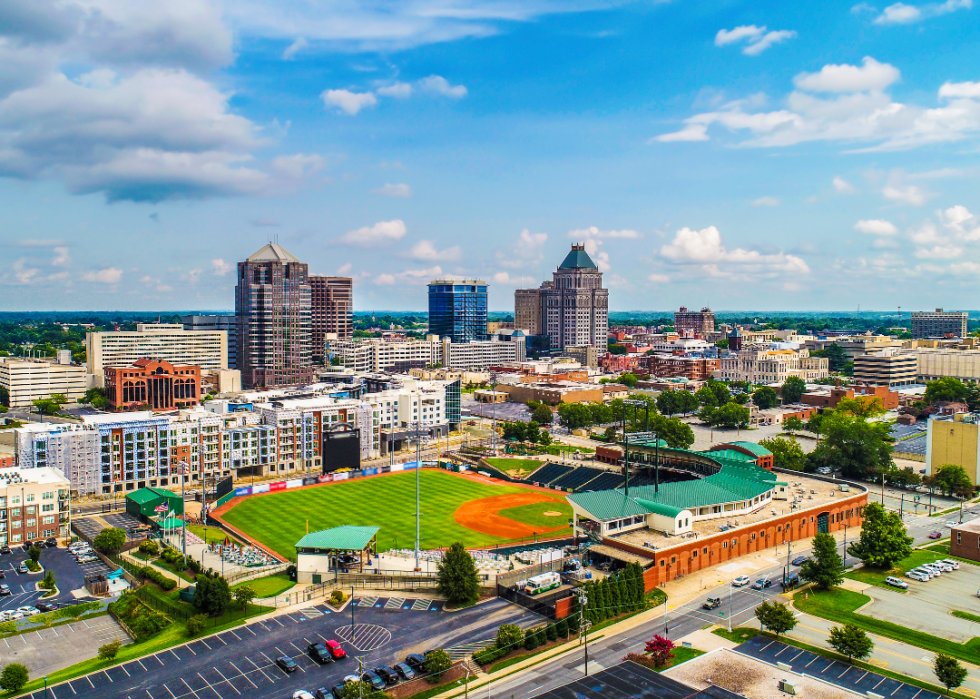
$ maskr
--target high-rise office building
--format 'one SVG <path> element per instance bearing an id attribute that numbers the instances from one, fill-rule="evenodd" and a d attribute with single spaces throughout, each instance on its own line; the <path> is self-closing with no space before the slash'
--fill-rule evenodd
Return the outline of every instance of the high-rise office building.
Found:
<path id="1" fill-rule="evenodd" d="M 328 334 L 334 334 L 339 338 L 353 338 L 352 304 L 353 298 L 353 278 L 310 275 L 309 279 L 311 290 L 311 321 L 312 357 L 315 362 L 322 363 L 325 355 L 325 339 Z"/>
<path id="2" fill-rule="evenodd" d="M 453 344 L 487 339 L 487 282 L 480 280 L 433 280 L 428 286 L 429 333 L 441 337 L 450 337 Z"/>
<path id="3" fill-rule="evenodd" d="M 710 308 L 705 307 L 698 311 L 690 311 L 685 307 L 680 307 L 679 311 L 674 313 L 674 321 L 675 331 L 682 337 L 696 336 L 705 337 L 709 334 L 715 332 L 715 315 Z"/>
<path id="4" fill-rule="evenodd" d="M 181 317 L 183 329 L 189 331 L 225 331 L 227 335 L 227 362 L 228 368 L 237 368 L 237 317 L 233 315 L 187 315 Z"/>
<path id="5" fill-rule="evenodd" d="M 967 322 L 968 314 L 964 312 L 945 312 L 942 308 L 938 308 L 933 312 L 911 312 L 911 332 L 913 339 L 934 338 L 943 337 L 948 334 L 961 338 L 966 337 L 967 333 Z"/>
<path id="6" fill-rule="evenodd" d="M 238 362 L 243 385 L 249 387 L 272 387 L 313 382 L 311 328 L 311 291 L 307 264 L 301 262 L 278 244 L 270 243 L 238 265 L 238 282 L 236 288 L 236 314 L 238 325 Z"/>
<path id="7" fill-rule="evenodd" d="M 172 363 L 200 366 L 203 374 L 229 368 L 228 347 L 228 332 L 215 328 L 188 330 L 181 324 L 154 323 L 150 324 L 137 324 L 136 331 L 108 332 L 87 332 L 86 337 L 86 346 L 88 374 L 102 378 L 105 366 L 125 366 L 144 358 L 162 359 Z"/>
<path id="8" fill-rule="evenodd" d="M 602 287 L 602 273 L 581 244 L 573 244 L 570 251 L 553 275 L 553 281 L 542 283 L 538 289 L 516 290 L 515 295 L 515 326 L 520 327 L 537 321 L 540 333 L 549 337 L 551 349 L 563 349 L 569 346 L 592 346 L 604 353 L 607 346 L 608 324 L 608 291 Z M 534 307 L 535 298 L 539 301 L 536 311 Z"/>

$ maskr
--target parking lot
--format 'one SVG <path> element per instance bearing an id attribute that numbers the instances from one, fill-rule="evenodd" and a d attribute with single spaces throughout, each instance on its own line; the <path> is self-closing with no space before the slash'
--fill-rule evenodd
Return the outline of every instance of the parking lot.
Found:
<path id="1" fill-rule="evenodd" d="M 262 699 L 272 696 L 290 697 L 297 689 L 314 690 L 341 682 L 344 676 L 356 672 L 358 657 L 367 669 L 401 661 L 407 654 L 443 647 L 458 657 L 493 639 L 500 623 L 517 623 L 525 627 L 544 620 L 524 609 L 497 599 L 457 613 L 438 612 L 358 605 L 354 610 L 355 626 L 352 634 L 350 608 L 337 615 L 322 604 L 258 621 L 48 688 L 47 698 L 41 690 L 29 695 L 34 699 L 103 699 L 108 696 L 129 699 Z M 339 640 L 349 658 L 320 667 L 305 654 L 308 643 Z M 288 674 L 277 668 L 275 657 L 289 655 L 299 665 L 296 673 Z"/>
<path id="2" fill-rule="evenodd" d="M 88 619 L 78 620 L 50 628 L 27 631 L 21 634 L 0 639 L 0 663 L 5 664 L 12 662 L 24 664 L 32 677 L 38 677 L 75 664 L 82 660 L 96 656 L 96 648 L 118 639 L 124 644 L 131 643 L 130 638 L 111 616 L 104 615 Z"/>

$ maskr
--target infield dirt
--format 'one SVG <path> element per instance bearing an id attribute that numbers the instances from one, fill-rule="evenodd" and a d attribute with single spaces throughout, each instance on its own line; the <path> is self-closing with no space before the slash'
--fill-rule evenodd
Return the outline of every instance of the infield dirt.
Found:
<path id="1" fill-rule="evenodd" d="M 523 538 L 557 531 L 566 528 L 561 526 L 547 529 L 536 529 L 527 524 L 515 521 L 498 514 L 500 510 L 555 500 L 555 498 L 544 493 L 527 492 L 525 493 L 500 495 L 467 502 L 460 506 L 454 513 L 454 519 L 458 524 L 483 534 L 510 539 Z"/>

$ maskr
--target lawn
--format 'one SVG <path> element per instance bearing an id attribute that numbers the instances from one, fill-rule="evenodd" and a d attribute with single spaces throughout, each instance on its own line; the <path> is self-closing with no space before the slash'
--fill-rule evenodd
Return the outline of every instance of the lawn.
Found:
<path id="1" fill-rule="evenodd" d="M 262 599 L 277 596 L 284 593 L 296 584 L 285 574 L 279 574 L 246 581 L 232 587 L 232 591 L 243 586 L 249 586 L 256 594 L 256 599 Z"/>
<path id="2" fill-rule="evenodd" d="M 656 672 L 661 672 L 704 654 L 706 652 L 693 648 L 680 646 L 674 648 L 672 652 L 674 658 L 665 665 L 661 667 L 656 668 Z"/>
<path id="3" fill-rule="evenodd" d="M 532 459 L 510 458 L 488 458 L 484 460 L 490 465 L 501 470 L 523 470 L 528 472 L 532 472 L 542 466 L 544 462 Z"/>
<path id="4" fill-rule="evenodd" d="M 761 630 L 751 627 L 734 627 L 731 632 L 723 628 L 716 628 L 711 632 L 717 635 L 739 644 L 743 643 L 759 634 Z"/>
<path id="5" fill-rule="evenodd" d="M 909 557 L 900 561 L 892 570 L 886 570 L 864 567 L 845 573 L 845 577 L 853 579 L 864 583 L 894 590 L 894 588 L 885 583 L 885 577 L 890 576 L 904 578 L 905 572 L 926 563 L 931 563 L 937 560 L 947 557 L 946 554 L 927 550 L 914 550 Z"/>
<path id="6" fill-rule="evenodd" d="M 206 527 L 199 525 L 188 524 L 187 527 L 188 532 L 192 532 L 207 543 L 224 543 L 226 538 L 230 539 L 233 543 L 242 544 L 237 538 L 228 534 L 218 527 Z"/>
<path id="7" fill-rule="evenodd" d="M 971 565 L 980 565 L 977 561 L 960 557 L 949 555 L 949 541 L 942 543 L 935 544 L 925 547 L 925 550 L 938 552 L 943 558 L 951 558 L 962 563 L 967 563 Z"/>
<path id="8" fill-rule="evenodd" d="M 379 527 L 378 547 L 381 552 L 394 547 L 408 548 L 415 545 L 415 472 L 405 472 L 378 477 L 242 498 L 221 519 L 291 560 L 295 560 L 295 543 L 306 533 L 346 524 Z M 426 469 L 419 474 L 421 482 L 421 548 L 428 549 L 446 547 L 459 540 L 468 548 L 504 543 L 505 539 L 476 532 L 456 523 L 453 514 L 463 502 L 499 495 L 542 491 L 509 485 L 489 485 L 443 471 Z M 554 497 L 557 507 L 565 503 L 557 490 Z"/>
<path id="9" fill-rule="evenodd" d="M 809 598 L 801 592 L 795 594 L 794 604 L 800 611 L 840 623 L 853 623 L 868 632 L 877 634 L 935 652 L 941 652 L 971 663 L 980 664 L 980 638 L 975 637 L 966 643 L 962 644 L 872 617 L 853 612 L 872 599 L 866 595 L 838 588 L 827 591 L 809 591 Z"/>
<path id="10" fill-rule="evenodd" d="M 507 518 L 533 526 L 544 528 L 564 527 L 572 516 L 572 507 L 566 503 L 555 500 L 554 502 L 544 502 L 509 508 L 500 510 L 498 514 Z M 546 516 L 544 512 L 560 512 L 562 516 Z"/>

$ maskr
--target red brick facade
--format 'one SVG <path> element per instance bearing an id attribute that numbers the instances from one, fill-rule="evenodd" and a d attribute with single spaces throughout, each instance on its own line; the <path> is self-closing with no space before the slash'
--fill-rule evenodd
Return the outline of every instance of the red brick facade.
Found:
<path id="1" fill-rule="evenodd" d="M 175 365 L 163 360 L 139 359 L 130 366 L 108 366 L 104 368 L 104 383 L 106 396 L 113 410 L 137 409 L 145 405 L 151 410 L 170 410 L 180 407 L 198 406 L 201 396 L 201 371 L 198 365 Z"/>
<path id="2" fill-rule="evenodd" d="M 861 511 L 867 500 L 867 493 L 861 493 L 829 504 L 826 508 L 797 512 L 710 536 L 693 540 L 686 544 L 655 552 L 611 538 L 603 538 L 603 544 L 648 558 L 654 556 L 654 565 L 645 572 L 646 590 L 650 590 L 663 583 L 742 556 L 787 542 L 811 538 L 818 533 L 818 517 L 827 514 L 827 532 L 832 533 L 842 530 L 846 524 L 857 540 L 861 521 Z"/>
<path id="3" fill-rule="evenodd" d="M 890 390 L 889 386 L 883 386 L 859 384 L 855 384 L 847 388 L 834 387 L 828 393 L 816 392 L 803 394 L 801 401 L 804 405 L 809 405 L 819 408 L 830 408 L 834 410 L 842 398 L 878 398 L 886 410 L 893 410 L 899 408 L 899 392 Z"/>

